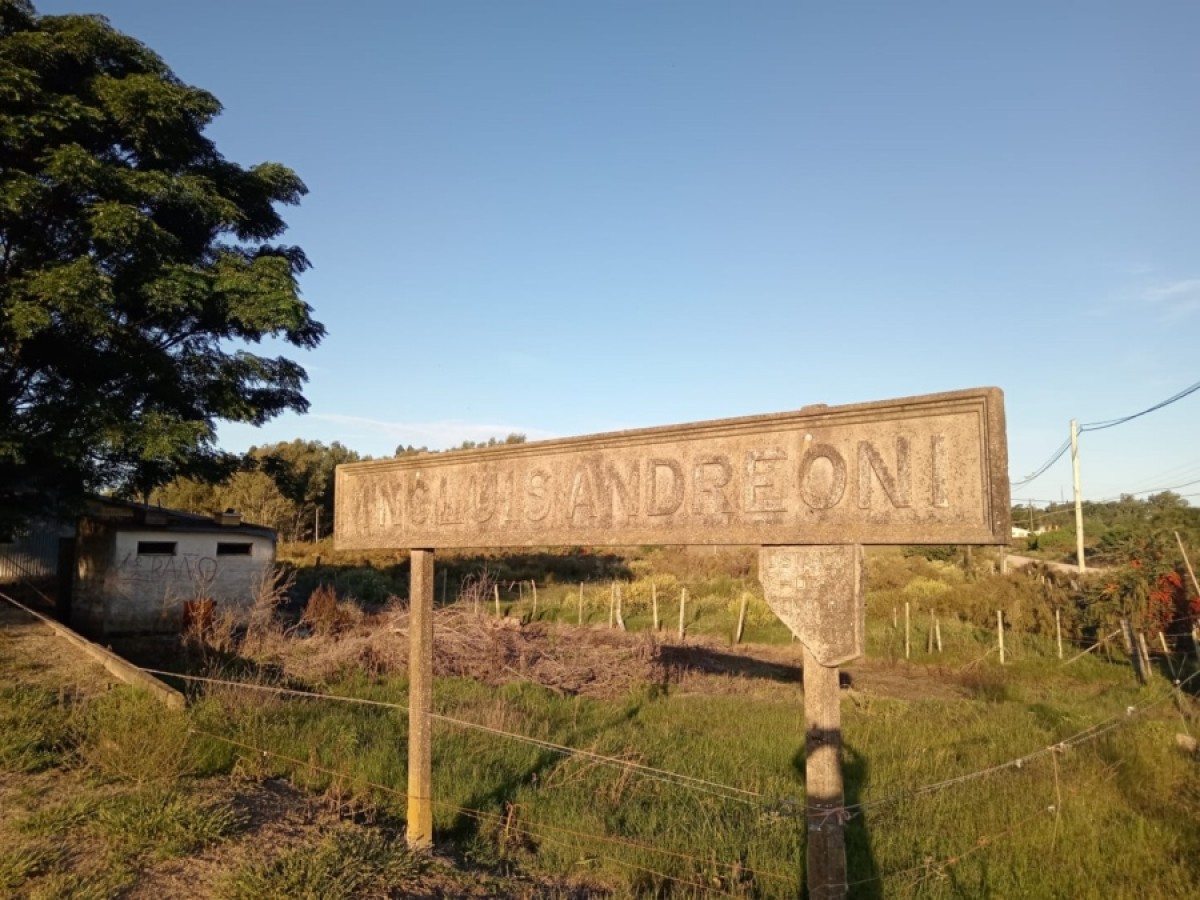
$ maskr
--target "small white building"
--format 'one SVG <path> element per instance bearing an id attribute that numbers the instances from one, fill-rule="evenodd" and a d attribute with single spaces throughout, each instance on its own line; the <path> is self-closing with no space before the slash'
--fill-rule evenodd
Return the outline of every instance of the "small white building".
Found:
<path id="1" fill-rule="evenodd" d="M 97 636 L 125 633 L 179 632 L 183 626 L 185 602 L 212 600 L 218 612 L 233 610 L 239 614 L 247 613 L 263 580 L 275 566 L 276 532 L 266 527 L 242 524 L 239 514 L 229 513 L 209 517 L 128 502 L 105 499 L 96 501 L 79 522 L 75 546 L 75 576 L 68 605 L 59 601 L 60 610 L 69 609 L 69 624 L 78 631 Z"/>

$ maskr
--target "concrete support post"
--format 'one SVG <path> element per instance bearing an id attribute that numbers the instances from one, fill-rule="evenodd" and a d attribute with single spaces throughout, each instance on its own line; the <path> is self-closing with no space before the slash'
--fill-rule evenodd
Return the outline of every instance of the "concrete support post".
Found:
<path id="1" fill-rule="evenodd" d="M 807 876 L 808 896 L 813 900 L 841 900 L 848 895 L 843 812 L 844 794 L 841 764 L 842 748 L 840 719 L 839 669 L 821 665 L 806 647 L 804 651 L 803 678 L 806 733 L 806 762 Z"/>
<path id="2" fill-rule="evenodd" d="M 434 571 L 434 551 L 426 549 L 411 550 L 410 559 L 411 570 L 409 623 L 410 658 L 407 836 L 408 846 L 415 849 L 431 847 L 433 836 L 432 811 L 432 760 L 431 731 Z"/>

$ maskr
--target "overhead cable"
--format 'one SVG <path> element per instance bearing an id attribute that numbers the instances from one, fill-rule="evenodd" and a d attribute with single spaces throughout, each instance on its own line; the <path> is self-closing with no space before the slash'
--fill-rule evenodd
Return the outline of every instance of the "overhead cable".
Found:
<path id="1" fill-rule="evenodd" d="M 1070 449 L 1071 440 L 1068 438 L 1051 456 L 1048 460 L 1033 473 L 1025 478 L 1010 485 L 1011 488 L 1021 487 L 1031 482 L 1042 475 Z"/>
<path id="2" fill-rule="evenodd" d="M 1079 427 L 1079 433 L 1100 430 L 1117 426 L 1165 407 L 1195 392 L 1200 390 L 1200 382 L 1197 382 L 1174 395 L 1141 411 L 1115 419 L 1083 424 Z M 1071 442 L 1068 438 L 1051 456 L 1049 460 L 1027 477 L 1010 485 L 1011 488 L 1021 487 L 1028 484 L 1043 474 L 1066 453 L 1070 446 Z"/>
<path id="3" fill-rule="evenodd" d="M 1080 426 L 1080 432 L 1100 430 L 1116 426 L 1145 415 L 1167 406 L 1195 392 L 1200 389 L 1200 382 L 1196 382 L 1178 393 L 1146 409 L 1136 413 L 1115 419 L 1091 423 L 1085 423 Z"/>

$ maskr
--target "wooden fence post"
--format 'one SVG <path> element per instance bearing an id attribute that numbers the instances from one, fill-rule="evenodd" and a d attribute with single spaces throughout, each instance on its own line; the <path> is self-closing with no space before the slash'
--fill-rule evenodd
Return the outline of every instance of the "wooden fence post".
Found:
<path id="1" fill-rule="evenodd" d="M 623 615 L 623 594 L 621 585 L 614 583 L 615 595 L 615 614 L 617 626 L 623 631 L 627 630 Z"/>
<path id="2" fill-rule="evenodd" d="M 1138 683 L 1144 685 L 1146 681 L 1146 676 L 1143 670 L 1141 659 L 1141 653 L 1133 629 L 1127 618 L 1122 617 L 1121 622 L 1123 639 Z"/>
<path id="3" fill-rule="evenodd" d="M 495 615 L 498 619 L 501 615 L 499 588 L 499 584 L 494 584 L 493 587 L 494 601 Z"/>
<path id="4" fill-rule="evenodd" d="M 905 656 L 906 660 L 910 658 L 911 652 L 911 632 L 910 609 L 910 604 L 907 600 L 905 603 Z"/>
<path id="5" fill-rule="evenodd" d="M 407 798 L 407 845 L 412 848 L 426 848 L 432 845 L 432 764 L 431 741 L 434 568 L 434 551 L 418 548 L 410 553 L 409 663 L 410 684 L 409 689 L 408 781 Z"/>
<path id="6" fill-rule="evenodd" d="M 1005 653 L 1004 627 L 1003 622 L 1003 615 L 1002 610 L 997 610 L 997 628 L 998 638 L 999 660 L 1001 665 L 1004 665 L 1006 660 Z"/>
<path id="7" fill-rule="evenodd" d="M 1055 613 L 1058 659 L 1063 660 L 1063 650 L 1060 609 L 1056 608 Z"/>
<path id="8" fill-rule="evenodd" d="M 656 634 L 660 629 L 659 612 L 657 596 L 657 584 L 652 582 L 652 612 L 653 630 Z"/>
<path id="9" fill-rule="evenodd" d="M 742 593 L 734 643 L 739 645 L 743 636 L 748 600 L 748 595 L 744 590 Z"/>
<path id="10" fill-rule="evenodd" d="M 682 640 L 685 636 L 685 615 L 687 599 L 687 588 L 681 589 L 679 618 L 678 629 L 678 637 Z"/>

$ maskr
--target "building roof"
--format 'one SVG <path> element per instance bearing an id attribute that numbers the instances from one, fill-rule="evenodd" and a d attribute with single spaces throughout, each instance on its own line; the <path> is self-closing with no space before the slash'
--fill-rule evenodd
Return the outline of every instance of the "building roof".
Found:
<path id="1" fill-rule="evenodd" d="M 84 516 L 94 520 L 112 524 L 127 530 L 141 530 L 203 532 L 250 535 L 276 540 L 276 531 L 265 526 L 243 523 L 239 514 L 230 511 L 209 516 L 108 497 L 97 497 L 90 499 Z"/>

